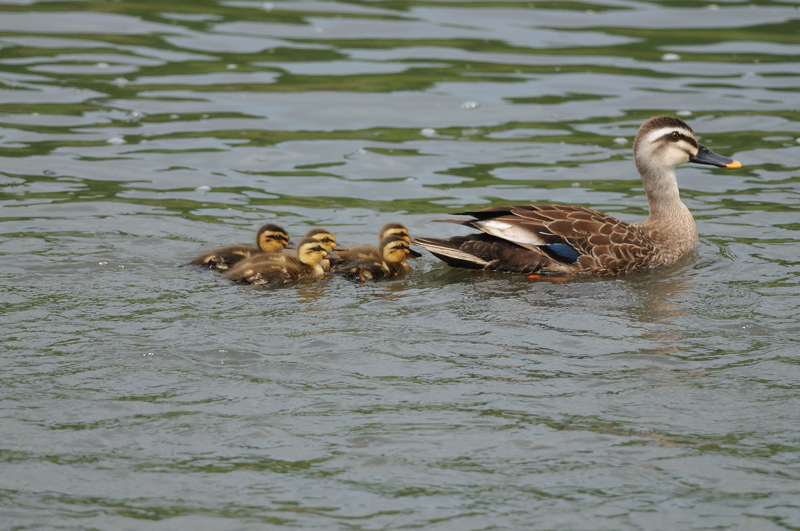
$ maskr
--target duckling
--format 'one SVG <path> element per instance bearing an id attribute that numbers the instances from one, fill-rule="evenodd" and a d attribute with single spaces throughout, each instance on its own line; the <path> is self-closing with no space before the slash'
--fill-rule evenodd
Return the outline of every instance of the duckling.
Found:
<path id="1" fill-rule="evenodd" d="M 414 252 L 409 248 L 409 243 L 400 235 L 391 235 L 382 239 L 378 248 L 370 247 L 362 247 L 365 251 L 364 255 L 355 261 L 342 264 L 334 268 L 332 272 L 351 280 L 359 280 L 363 282 L 370 280 L 376 280 L 392 278 L 409 272 L 411 268 L 405 260 Z"/>
<path id="2" fill-rule="evenodd" d="M 273 224 L 265 224 L 257 230 L 256 239 L 257 248 L 246 245 L 233 245 L 219 248 L 204 253 L 184 265 L 225 271 L 244 259 L 263 254 L 281 253 L 290 243 L 288 233 L 280 226 Z"/>
<path id="3" fill-rule="evenodd" d="M 371 246 L 358 246 L 343 251 L 339 253 L 340 260 L 345 263 L 368 259 L 373 259 L 382 260 L 381 254 L 378 248 Z M 379 242 L 383 241 L 383 239 L 389 236 L 398 236 L 407 242 L 411 239 L 407 228 L 401 224 L 392 222 L 385 224 L 381 229 L 379 233 Z M 408 257 L 415 258 L 422 256 L 420 253 L 409 249 Z"/>
<path id="4" fill-rule="evenodd" d="M 348 251 L 348 249 L 342 247 L 337 244 L 335 236 L 328 230 L 320 228 L 310 229 L 304 238 L 310 238 L 322 244 L 328 252 Z M 330 271 L 331 267 L 331 261 L 327 258 L 321 262 L 325 272 Z"/>
<path id="5" fill-rule="evenodd" d="M 727 168 L 741 168 L 741 162 L 714 153 L 698 142 L 695 132 L 683 121 L 673 116 L 658 116 L 648 120 L 639 128 L 633 146 L 634 162 L 640 174 L 650 209 L 649 217 L 641 222 L 627 223 L 606 214 L 580 206 L 543 204 L 493 207 L 475 211 L 458 212 L 453 214 L 471 216 L 469 220 L 448 218 L 433 220 L 455 223 L 479 229 L 484 233 L 445 239 L 431 238 L 412 238 L 410 243 L 422 246 L 434 255 L 454 267 L 526 273 L 533 279 L 541 275 L 561 275 L 586 274 L 609 276 L 673 263 L 692 249 L 698 241 L 696 225 L 690 212 L 680 199 L 675 170 L 679 165 L 689 162 Z"/>
<path id="6" fill-rule="evenodd" d="M 328 256 L 335 258 L 335 255 L 329 254 L 324 245 L 310 238 L 305 238 L 298 243 L 296 251 L 297 256 L 285 255 L 278 257 L 271 255 L 258 255 L 241 262 L 225 274 L 223 278 L 239 283 L 250 284 L 262 284 L 283 283 L 306 279 L 311 279 L 323 276 L 324 272 L 321 262 Z"/>

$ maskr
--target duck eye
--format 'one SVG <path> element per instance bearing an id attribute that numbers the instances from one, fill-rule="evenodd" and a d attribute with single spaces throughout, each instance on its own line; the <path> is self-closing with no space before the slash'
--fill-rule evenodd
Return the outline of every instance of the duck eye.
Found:
<path id="1" fill-rule="evenodd" d="M 677 140 L 680 138 L 680 134 L 676 131 L 673 131 L 671 134 L 671 139 L 673 140 Z"/>

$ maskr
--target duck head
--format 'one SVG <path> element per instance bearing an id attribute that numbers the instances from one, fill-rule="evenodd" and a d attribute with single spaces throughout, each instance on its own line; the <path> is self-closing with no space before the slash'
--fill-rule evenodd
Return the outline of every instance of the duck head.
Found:
<path id="1" fill-rule="evenodd" d="M 689 125 L 678 118 L 670 116 L 659 116 L 647 120 L 638 130 L 633 147 L 634 157 L 637 168 L 643 176 L 653 173 L 655 169 L 673 170 L 679 165 L 690 162 L 728 168 L 741 168 L 741 163 L 733 159 L 716 154 L 698 142 L 696 135 Z"/>
<path id="2" fill-rule="evenodd" d="M 324 244 L 311 238 L 305 238 L 297 244 L 297 252 L 299 260 L 304 264 L 313 267 L 319 266 L 325 258 L 332 259 L 337 259 L 336 255 L 329 253 Z"/>
<path id="3" fill-rule="evenodd" d="M 388 236 L 397 236 L 402 237 L 406 241 L 410 241 L 410 236 L 408 231 L 406 227 L 399 223 L 386 223 L 381 229 L 379 233 L 379 240 L 383 241 L 382 240 Z"/>
<path id="4" fill-rule="evenodd" d="M 305 236 L 306 239 L 312 239 L 322 245 L 328 252 L 339 251 L 343 251 L 348 249 L 343 248 L 337 244 L 335 236 L 329 231 L 325 229 L 317 228 L 309 231 Z"/>
<path id="5" fill-rule="evenodd" d="M 257 232 L 256 239 L 257 247 L 262 251 L 270 253 L 275 253 L 283 251 L 290 243 L 288 233 L 281 227 L 274 224 L 264 224 Z"/>
<path id="6" fill-rule="evenodd" d="M 381 256 L 385 262 L 392 263 L 401 262 L 410 256 L 419 255 L 410 249 L 409 244 L 402 236 L 392 235 L 394 236 L 388 236 L 382 239 L 379 244 L 379 248 Z"/>

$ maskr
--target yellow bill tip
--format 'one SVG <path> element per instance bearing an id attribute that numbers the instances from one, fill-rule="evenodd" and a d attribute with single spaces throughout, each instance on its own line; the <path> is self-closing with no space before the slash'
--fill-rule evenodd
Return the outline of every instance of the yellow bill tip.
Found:
<path id="1" fill-rule="evenodd" d="M 734 169 L 743 167 L 742 166 L 742 165 L 739 161 L 735 160 L 733 160 L 733 161 L 725 166 L 727 168 Z"/>

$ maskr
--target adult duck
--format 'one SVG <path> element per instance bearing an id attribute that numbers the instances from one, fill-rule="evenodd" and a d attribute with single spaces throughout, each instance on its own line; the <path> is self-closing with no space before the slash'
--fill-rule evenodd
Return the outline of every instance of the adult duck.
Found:
<path id="1" fill-rule="evenodd" d="M 738 161 L 714 153 L 698 142 L 696 135 L 684 121 L 672 116 L 660 116 L 649 119 L 639 128 L 633 146 L 634 159 L 649 203 L 650 214 L 646 221 L 627 223 L 598 211 L 578 206 L 564 205 L 535 205 L 501 206 L 452 214 L 471 216 L 469 220 L 448 218 L 435 220 L 455 223 L 479 229 L 484 233 L 445 239 L 427 238 L 412 238 L 411 243 L 421 246 L 451 266 L 476 269 L 525 273 L 535 276 L 585 274 L 607 276 L 656 267 L 675 262 L 693 248 L 698 241 L 696 225 L 690 212 L 680 199 L 675 170 L 679 165 L 689 162 L 727 168 L 741 168 Z"/>

